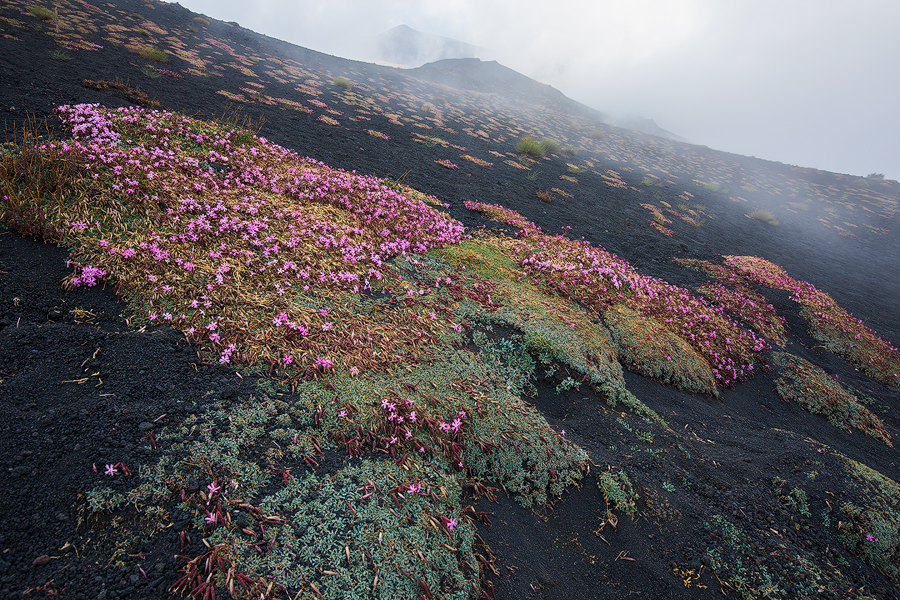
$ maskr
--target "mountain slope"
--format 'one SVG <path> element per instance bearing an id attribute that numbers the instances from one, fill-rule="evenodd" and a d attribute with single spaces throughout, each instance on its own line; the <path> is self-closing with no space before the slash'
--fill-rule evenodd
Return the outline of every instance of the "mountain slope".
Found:
<path id="1" fill-rule="evenodd" d="M 671 597 L 897 597 L 897 400 L 891 367 L 899 334 L 897 183 L 815 171 L 721 152 L 609 126 L 597 114 L 492 62 L 453 61 L 450 81 L 441 63 L 410 72 L 329 57 L 167 4 L 124 1 L 114 5 L 60 1 L 58 25 L 33 16 L 26 2 L 3 3 L 0 112 L 19 128 L 31 112 L 68 146 L 9 148 L 2 156 L 3 222 L 17 230 L 0 235 L 0 464 L 4 501 L 0 590 L 5 595 L 144 598 L 202 591 L 207 579 L 244 597 L 374 597 L 619 598 L 630 593 Z M 514 149 L 524 136 L 557 142 L 530 159 Z M 53 107 L 88 102 L 123 109 Z M 65 249 L 26 238 L 64 241 Z"/>

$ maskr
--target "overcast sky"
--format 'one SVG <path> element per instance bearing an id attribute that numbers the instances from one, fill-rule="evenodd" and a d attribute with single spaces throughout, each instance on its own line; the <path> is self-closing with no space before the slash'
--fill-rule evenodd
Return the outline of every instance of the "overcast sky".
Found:
<path id="1" fill-rule="evenodd" d="M 654 119 L 658 125 L 689 140 L 712 148 L 803 166 L 856 175 L 879 172 L 892 179 L 900 179 L 900 0 L 218 0 L 177 0 L 185 8 L 312 49 L 344 57 L 362 59 L 357 41 L 402 24 L 424 32 L 453 38 L 485 48 L 485 56 L 558 89 L 573 98 L 602 111 L 623 116 L 636 115 Z"/>

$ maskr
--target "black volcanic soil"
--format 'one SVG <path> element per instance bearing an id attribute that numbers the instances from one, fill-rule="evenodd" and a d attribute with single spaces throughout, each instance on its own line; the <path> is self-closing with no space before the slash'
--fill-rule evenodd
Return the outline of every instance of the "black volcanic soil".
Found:
<path id="1" fill-rule="evenodd" d="M 774 373 L 762 373 L 716 399 L 682 392 L 632 374 L 627 375 L 628 389 L 667 421 L 672 431 L 658 435 L 662 458 L 636 451 L 623 463 L 620 450 L 635 441 L 628 433 L 601 425 L 609 407 L 595 395 L 572 390 L 558 395 L 553 381 L 538 380 L 537 408 L 591 455 L 592 469 L 583 482 L 551 507 L 526 511 L 500 491 L 496 502 L 480 499 L 475 508 L 492 513 L 492 525 L 478 528 L 495 555 L 497 573 L 485 573 L 498 600 L 532 598 L 738 598 L 738 592 L 713 574 L 707 550 L 722 536 L 709 525 L 715 513 L 754 527 L 756 565 L 787 581 L 784 597 L 800 597 L 811 584 L 786 566 L 785 557 L 804 551 L 829 558 L 854 591 L 831 589 L 826 581 L 814 597 L 840 598 L 849 593 L 900 599 L 900 592 L 884 575 L 859 560 L 817 516 L 853 491 L 837 488 L 834 462 L 824 462 L 810 479 L 816 449 L 827 445 L 900 481 L 898 451 L 858 432 L 843 431 L 783 400 L 774 392 Z M 102 480 L 103 464 L 124 461 L 134 472 L 158 455 L 149 442 L 153 430 L 199 410 L 198 401 L 210 392 L 221 398 L 245 398 L 255 389 L 253 380 L 237 378 L 227 367 L 198 365 L 197 354 L 177 332 L 163 328 L 141 331 L 128 326 L 126 308 L 110 289 L 61 290 L 60 282 L 67 273 L 66 250 L 0 229 L 0 598 L 57 596 L 70 599 L 165 598 L 181 564 L 178 532 L 188 519 L 152 536 L 136 530 L 133 512 L 98 517 L 85 511 L 84 494 Z M 534 192 L 558 184 L 554 172 L 565 172 L 565 157 L 549 157 L 534 182 L 512 168 L 484 169 L 459 160 L 459 152 L 412 142 L 409 130 L 375 114 L 369 122 L 327 126 L 308 115 L 255 105 L 246 114 L 266 117 L 260 134 L 300 153 L 344 169 L 397 178 L 450 204 L 449 213 L 470 227 L 495 226 L 463 208 L 463 200 L 498 203 L 517 210 L 547 231 L 585 238 L 629 260 L 638 270 L 683 286 L 699 285 L 706 279 L 671 262 L 672 256 L 716 260 L 721 254 L 759 254 L 828 293 L 895 346 L 900 345 L 900 236 L 893 231 L 872 241 L 819 233 L 800 217 L 771 227 L 745 216 L 746 208 L 683 178 L 683 185 L 654 188 L 655 198 L 677 204 L 679 191 L 690 189 L 712 218 L 701 228 L 681 228 L 669 239 L 647 226 L 646 194 L 610 187 L 597 178 L 581 177 L 575 198 L 542 203 Z M 30 115 L 43 120 L 56 104 L 90 102 L 127 106 L 127 100 L 82 86 L 84 78 L 129 81 L 168 109 L 204 118 L 222 116 L 231 102 L 215 91 L 241 85 L 244 76 L 173 79 L 144 77 L 137 57 L 110 43 L 102 52 L 78 52 L 76 61 L 47 60 L 53 42 L 36 20 L 18 16 L 29 25 L 14 31 L 21 41 L 0 39 L 0 117 L 13 129 Z M 813 341 L 788 293 L 763 291 L 787 322 L 791 351 L 875 399 L 872 407 L 895 440 L 900 438 L 897 392 L 869 379 Z M 407 75 L 308 51 L 215 21 L 208 34 L 238 39 L 266 54 L 289 56 L 315 69 L 339 74 L 348 68 L 401 83 Z M 641 497 L 634 520 L 622 515 L 616 528 L 599 526 L 604 505 L 597 479 L 609 464 L 626 468 Z M 772 482 L 775 477 L 806 488 L 813 518 L 805 519 L 773 499 Z M 191 15 L 175 4 L 154 10 L 154 22 L 174 30 Z M 440 135 L 482 157 L 498 145 L 466 135 Z M 599 170 L 619 169 L 626 182 L 637 188 L 641 176 L 624 170 L 628 165 L 595 159 Z M 786 165 L 728 156 L 774 173 L 791 172 Z M 688 587 L 677 574 L 689 568 L 700 575 Z M 433 162 L 444 157 L 461 164 L 454 172 Z M 392 136 L 389 143 L 364 133 L 369 127 Z M 118 2 L 125 11 L 140 11 L 143 2 Z M 341 92 L 335 86 L 322 96 L 328 103 Z M 718 158 L 723 154 L 695 147 L 692 151 Z M 660 493 L 662 483 L 675 484 L 674 493 Z M 835 175 L 818 173 L 830 186 Z"/>

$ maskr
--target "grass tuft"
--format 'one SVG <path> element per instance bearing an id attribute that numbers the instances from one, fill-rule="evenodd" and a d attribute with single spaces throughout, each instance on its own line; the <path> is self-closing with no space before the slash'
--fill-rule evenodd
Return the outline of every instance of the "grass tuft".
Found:
<path id="1" fill-rule="evenodd" d="M 517 153 L 536 160 L 544 157 L 546 150 L 542 143 L 535 139 L 529 136 L 518 139 L 515 148 Z"/>
<path id="2" fill-rule="evenodd" d="M 561 147 L 560 143 L 555 140 L 549 138 L 545 138 L 540 141 L 540 144 L 546 154 L 555 154 L 561 152 Z"/>
<path id="3" fill-rule="evenodd" d="M 763 209 L 759 209 L 752 212 L 747 216 L 752 219 L 761 221 L 769 225 L 774 226 L 779 225 L 779 221 L 775 218 L 775 215 L 771 211 Z"/>
<path id="4" fill-rule="evenodd" d="M 168 59 L 168 53 L 161 49 L 154 47 L 142 49 L 139 54 L 144 59 L 162 63 L 167 63 Z"/>
<path id="5" fill-rule="evenodd" d="M 33 16 L 43 21 L 52 22 L 55 20 L 55 15 L 54 11 L 45 7 L 41 5 L 34 5 L 29 9 L 29 13 Z"/>
<path id="6" fill-rule="evenodd" d="M 344 77 L 334 77 L 333 81 L 334 85 L 346 91 L 352 90 L 353 86 L 352 82 L 348 79 Z"/>
<path id="7" fill-rule="evenodd" d="M 48 55 L 55 60 L 72 60 L 73 57 L 64 51 L 57 49 L 53 49 L 48 51 Z"/>

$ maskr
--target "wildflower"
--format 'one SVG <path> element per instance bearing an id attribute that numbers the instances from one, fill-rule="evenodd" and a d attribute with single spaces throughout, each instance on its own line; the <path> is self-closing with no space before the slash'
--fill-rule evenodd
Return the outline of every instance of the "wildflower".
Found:
<path id="1" fill-rule="evenodd" d="M 457 519 L 453 518 L 449 518 L 446 522 L 447 530 L 451 531 L 456 527 L 458 523 Z"/>
<path id="2" fill-rule="evenodd" d="M 350 374 L 355 376 L 359 374 L 359 369 L 355 366 L 351 366 L 349 370 Z"/>
<path id="3" fill-rule="evenodd" d="M 205 517 L 205 522 L 209 524 L 215 524 L 217 520 L 217 516 L 215 513 L 207 512 L 207 517 Z"/>
<path id="4" fill-rule="evenodd" d="M 341 418 L 345 418 L 347 417 L 347 413 L 346 410 L 341 410 L 338 416 Z"/>
<path id="5" fill-rule="evenodd" d="M 462 422 L 459 418 L 458 418 L 453 421 L 451 426 L 454 432 L 458 431 L 460 426 L 461 426 Z"/>
<path id="6" fill-rule="evenodd" d="M 293 361 L 293 356 L 289 354 L 285 354 L 287 355 L 284 355 L 283 360 L 286 365 L 290 365 Z"/>
<path id="7" fill-rule="evenodd" d="M 113 476 L 117 474 L 117 468 L 115 465 L 111 464 L 107 464 L 106 466 L 105 464 L 105 474 L 111 476 Z"/>
<path id="8" fill-rule="evenodd" d="M 215 480 L 207 486 L 207 488 L 210 492 L 211 494 L 215 494 L 219 492 L 220 491 L 222 486 L 218 485 L 216 480 Z"/>
<path id="9" fill-rule="evenodd" d="M 439 426 L 439 428 L 443 431 L 447 432 L 450 430 L 451 426 L 445 422 L 441 422 Z"/>
<path id="10" fill-rule="evenodd" d="M 870 534 L 867 534 L 866 537 L 867 541 L 873 542 L 877 542 L 879 541 L 878 538 L 877 538 Z"/>

